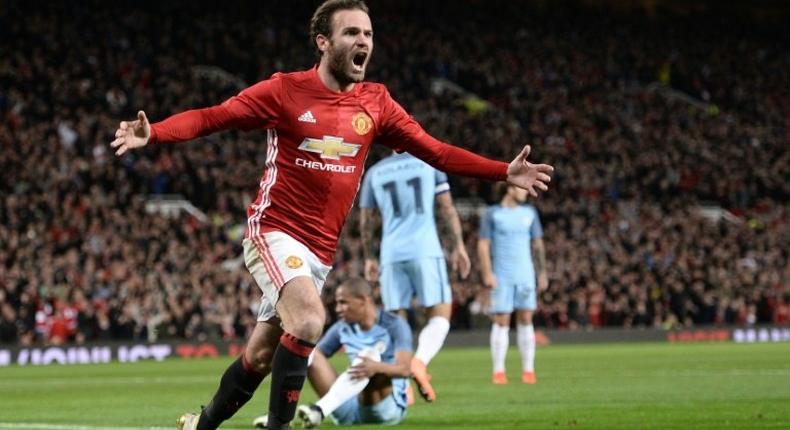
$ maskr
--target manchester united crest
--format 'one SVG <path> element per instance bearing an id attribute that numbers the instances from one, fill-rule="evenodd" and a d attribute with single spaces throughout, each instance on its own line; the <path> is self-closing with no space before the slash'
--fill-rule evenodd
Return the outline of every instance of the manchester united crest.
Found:
<path id="1" fill-rule="evenodd" d="M 302 266 L 303 262 L 302 261 L 299 257 L 294 256 L 290 256 L 286 259 L 285 263 L 288 268 L 292 269 L 296 269 Z"/>
<path id="2" fill-rule="evenodd" d="M 362 136 L 368 133 L 372 127 L 373 123 L 371 118 L 367 114 L 363 112 L 359 112 L 352 117 L 352 126 L 354 130 L 358 135 Z"/>

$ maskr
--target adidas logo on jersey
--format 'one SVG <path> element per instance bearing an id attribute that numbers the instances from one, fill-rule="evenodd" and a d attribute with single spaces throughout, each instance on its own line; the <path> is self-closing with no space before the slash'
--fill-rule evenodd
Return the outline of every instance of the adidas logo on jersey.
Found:
<path id="1" fill-rule="evenodd" d="M 303 122 L 312 123 L 316 123 L 316 119 L 315 118 L 310 110 L 308 110 L 298 117 L 298 121 Z"/>

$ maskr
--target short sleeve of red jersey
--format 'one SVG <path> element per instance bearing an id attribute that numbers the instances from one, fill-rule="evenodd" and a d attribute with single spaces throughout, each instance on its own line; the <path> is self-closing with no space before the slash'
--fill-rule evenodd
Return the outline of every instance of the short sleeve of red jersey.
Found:
<path id="1" fill-rule="evenodd" d="M 436 168 L 447 173 L 500 181 L 507 178 L 507 163 L 491 160 L 480 156 L 463 149 L 440 141 L 430 135 L 390 96 L 389 92 L 385 90 L 382 105 L 380 124 L 380 131 L 377 142 L 399 152 L 406 151 Z"/>
<path id="2" fill-rule="evenodd" d="M 186 111 L 172 116 L 151 126 L 151 143 L 162 143 L 184 141 L 207 135 L 219 131 L 230 129 L 250 130 L 257 128 L 272 128 L 277 124 L 282 96 L 282 80 L 278 74 L 269 79 L 258 83 L 245 89 L 236 96 L 230 98 L 221 104 L 207 108 Z"/>

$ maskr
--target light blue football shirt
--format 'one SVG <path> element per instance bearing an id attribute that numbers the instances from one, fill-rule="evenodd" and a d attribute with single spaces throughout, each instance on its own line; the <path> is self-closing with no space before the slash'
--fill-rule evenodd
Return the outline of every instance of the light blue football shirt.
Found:
<path id="1" fill-rule="evenodd" d="M 316 345 L 325 356 L 330 357 L 343 347 L 351 363 L 361 350 L 368 348 L 376 348 L 383 351 L 381 355 L 381 361 L 390 364 L 395 363 L 395 353 L 401 351 L 412 352 L 412 332 L 404 319 L 394 314 L 378 309 L 377 323 L 366 332 L 357 324 L 349 324 L 341 320 L 334 323 Z M 392 382 L 396 401 L 401 406 L 406 407 L 406 387 L 409 379 L 403 378 L 393 378 Z"/>
<path id="2" fill-rule="evenodd" d="M 534 269 L 531 251 L 531 239 L 543 237 L 543 230 L 537 210 L 531 205 L 526 204 L 513 207 L 504 207 L 500 205 L 489 206 L 481 220 L 479 238 L 490 240 L 490 248 L 493 272 L 498 279 L 505 279 L 512 282 L 525 282 L 529 279 L 534 280 L 536 275 Z"/>
<path id="3" fill-rule="evenodd" d="M 446 174 L 435 169 L 426 163 L 407 153 L 402 153 L 390 156 L 373 165 L 368 171 L 363 180 L 360 193 L 359 206 L 363 208 L 378 208 L 382 217 L 382 237 L 380 249 L 380 262 L 383 264 L 432 257 L 444 257 L 436 228 L 434 213 L 435 195 L 450 191 Z"/>

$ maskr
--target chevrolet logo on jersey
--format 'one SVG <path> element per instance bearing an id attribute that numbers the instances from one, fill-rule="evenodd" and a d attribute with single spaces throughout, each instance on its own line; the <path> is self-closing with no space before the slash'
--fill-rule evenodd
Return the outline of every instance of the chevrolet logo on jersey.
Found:
<path id="1" fill-rule="evenodd" d="M 344 142 L 342 138 L 331 136 L 325 136 L 321 139 L 305 138 L 299 149 L 312 152 L 319 153 L 322 158 L 339 160 L 341 156 L 350 157 L 356 156 L 359 150 L 362 145 L 348 143 Z"/>

